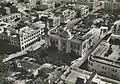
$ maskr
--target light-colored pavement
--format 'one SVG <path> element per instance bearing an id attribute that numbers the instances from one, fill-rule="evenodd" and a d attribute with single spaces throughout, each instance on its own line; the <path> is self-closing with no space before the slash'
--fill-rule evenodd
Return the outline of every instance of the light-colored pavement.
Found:
<path id="1" fill-rule="evenodd" d="M 86 61 L 89 56 L 93 51 L 101 42 L 101 40 L 99 40 L 96 46 L 92 49 L 90 49 L 92 50 L 88 53 L 89 54 L 84 57 L 78 59 L 78 61 L 76 61 L 73 65 L 72 63 L 71 67 L 75 67 L 78 68 Z"/>
<path id="2" fill-rule="evenodd" d="M 75 63 L 71 65 L 71 67 L 75 67 L 78 68 L 86 61 L 89 56 L 96 48 L 102 41 L 102 38 L 103 38 L 108 34 L 109 34 L 113 31 L 108 31 L 108 33 L 107 33 L 102 37 L 101 36 L 101 39 L 97 42 L 99 43 L 95 43 L 98 44 L 87 54 L 89 55 L 84 56 L 86 57 L 80 58 L 75 62 Z"/>
<path id="3" fill-rule="evenodd" d="M 27 51 L 32 51 L 36 50 L 41 47 L 41 44 L 42 46 L 45 42 L 46 41 L 42 40 L 38 42 L 37 42 L 31 46 L 26 49 L 19 52 L 8 55 L 8 57 L 4 59 L 3 58 L 3 62 L 6 62 L 14 58 L 22 56 L 28 53 Z"/>
<path id="4" fill-rule="evenodd" d="M 25 51 L 20 51 L 22 52 L 18 52 L 10 55 L 9 54 L 7 58 L 3 59 L 3 62 L 6 62 L 16 57 L 17 57 L 27 54 L 27 52 Z"/>

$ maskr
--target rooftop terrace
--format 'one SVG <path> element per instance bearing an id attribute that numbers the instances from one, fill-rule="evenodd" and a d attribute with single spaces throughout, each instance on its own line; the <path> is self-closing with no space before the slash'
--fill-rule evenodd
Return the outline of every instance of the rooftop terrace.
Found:
<path id="1" fill-rule="evenodd" d="M 118 68 L 120 68 L 120 62 L 116 60 L 111 60 L 106 58 L 95 56 L 93 56 L 89 58 L 91 61 L 97 62 L 108 65 Z"/>
<path id="2" fill-rule="evenodd" d="M 85 78 L 89 79 L 90 77 L 90 75 L 83 72 L 87 72 L 83 70 L 84 71 L 80 70 L 80 71 L 71 70 L 69 75 L 68 76 L 67 78 L 66 76 L 66 81 L 68 81 L 74 83 L 77 81 L 77 77 L 78 77 L 84 80 Z"/>
<path id="3" fill-rule="evenodd" d="M 98 46 L 94 52 L 94 55 L 97 56 L 105 57 L 112 60 L 118 59 L 120 56 L 120 36 L 119 35 L 115 35 L 113 34 L 108 38 L 107 42 L 106 40 L 103 40 L 99 46 Z"/>
<path id="4" fill-rule="evenodd" d="M 68 74 L 66 78 L 65 76 L 65 79 L 64 76 L 62 76 L 64 79 L 63 80 L 66 80 L 67 83 L 76 83 L 78 77 L 79 78 L 84 80 L 87 79 L 86 81 L 88 82 L 91 81 L 97 83 L 104 84 L 108 83 L 107 84 L 109 83 L 112 84 L 110 83 L 115 84 L 119 84 L 120 81 L 119 81 L 112 79 L 101 76 L 95 73 L 90 72 L 85 70 L 74 68 L 71 70 L 70 70 L 69 74 Z M 79 82 L 81 83 L 80 80 Z"/>
<path id="5" fill-rule="evenodd" d="M 120 61 L 118 60 L 120 57 L 120 46 L 119 45 L 115 45 L 115 44 L 104 41 L 102 41 L 100 45 L 93 51 L 92 55 L 96 57 L 92 57 L 93 61 L 97 61 L 112 65 L 120 67 Z"/>

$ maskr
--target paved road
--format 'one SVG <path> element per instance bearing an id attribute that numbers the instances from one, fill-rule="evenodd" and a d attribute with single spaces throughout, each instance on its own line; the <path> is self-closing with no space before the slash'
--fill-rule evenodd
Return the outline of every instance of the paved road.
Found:
<path id="1" fill-rule="evenodd" d="M 89 56 L 96 48 L 103 40 L 104 37 L 112 32 L 113 31 L 110 31 L 108 32 L 99 40 L 97 44 L 94 48 L 95 49 L 92 49 L 90 53 L 85 57 L 83 58 L 79 58 L 78 61 L 76 61 L 73 65 L 72 63 L 71 67 L 75 67 L 78 68 L 86 61 Z"/>
<path id="2" fill-rule="evenodd" d="M 97 46 L 101 43 L 101 40 L 99 40 L 97 44 L 94 48 L 94 49 L 93 49 L 88 53 L 89 54 L 84 57 L 78 59 L 78 61 L 76 61 L 73 65 L 72 63 L 71 67 L 75 67 L 78 68 L 86 61 L 89 56 Z"/>
<path id="3" fill-rule="evenodd" d="M 26 49 L 19 52 L 8 55 L 8 57 L 4 59 L 3 58 L 3 62 L 6 62 L 14 58 L 22 56 L 28 53 L 27 51 L 31 51 L 34 50 L 32 51 L 36 50 L 42 46 L 40 45 L 42 45 L 46 42 L 43 40 L 39 41 L 41 42 L 37 42 Z"/>

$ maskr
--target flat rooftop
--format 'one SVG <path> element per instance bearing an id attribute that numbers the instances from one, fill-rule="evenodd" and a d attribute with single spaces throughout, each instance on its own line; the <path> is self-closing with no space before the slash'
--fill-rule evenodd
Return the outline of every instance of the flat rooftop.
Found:
<path id="1" fill-rule="evenodd" d="M 79 40 L 87 38 L 86 39 L 88 38 L 94 34 L 92 33 L 88 33 L 90 34 L 86 36 L 90 36 L 89 37 L 85 37 L 86 34 L 92 29 L 94 29 L 90 27 L 86 27 L 86 25 L 82 24 L 78 21 L 74 21 L 75 23 L 70 24 L 71 26 L 68 26 L 68 24 L 66 25 L 60 26 L 55 29 L 51 31 L 51 34 L 61 37 L 66 38 L 70 38 Z M 74 27 L 71 27 L 72 25 Z M 84 37 L 86 38 L 83 38 Z"/>
<path id="2" fill-rule="evenodd" d="M 60 8 L 55 11 L 55 15 L 62 14 L 63 14 L 63 11 L 68 11 L 69 13 L 73 11 L 74 11 L 74 10 L 67 7 L 62 7 Z"/>
<path id="3" fill-rule="evenodd" d="M 29 33 L 33 31 L 38 30 L 40 28 L 44 28 L 45 26 L 45 25 L 42 21 L 38 21 L 33 23 L 28 22 L 30 23 L 24 23 L 26 22 L 22 21 L 17 24 L 18 25 L 13 26 L 13 29 L 17 30 L 21 29 L 20 32 L 21 33 Z"/>
<path id="4" fill-rule="evenodd" d="M 82 78 L 80 79 L 85 79 L 85 78 L 89 79 L 90 77 L 90 75 L 83 73 L 85 72 L 81 70 L 81 72 L 73 70 L 69 71 L 71 72 L 68 76 L 68 78 L 67 76 L 65 80 L 67 81 L 71 81 L 69 82 L 75 83 L 77 81 L 77 77 Z"/>
<path id="5" fill-rule="evenodd" d="M 22 21 L 21 21 L 13 28 L 17 30 L 22 28 L 28 25 L 28 24 Z"/>
<path id="6" fill-rule="evenodd" d="M 115 59 L 118 59 L 120 57 L 120 49 L 118 45 L 110 45 L 109 43 L 103 42 L 95 50 L 93 53 L 94 56 L 100 56 L 100 57 L 103 57 L 108 59 L 115 60 Z M 113 50 L 111 51 L 111 54 L 108 53 L 110 50 Z M 111 49 L 108 48 L 111 46 Z M 108 53 L 108 54 L 107 53 Z"/>
<path id="7" fill-rule="evenodd" d="M 118 60 L 120 57 L 120 45 L 115 44 L 113 44 L 118 42 L 119 41 L 115 42 L 115 40 L 112 42 L 111 40 L 113 39 L 109 38 L 110 40 L 109 39 L 107 43 L 107 41 L 102 41 L 97 48 L 93 51 L 92 55 L 94 56 L 93 59 L 97 61 L 101 61 L 101 62 L 113 65 L 118 66 L 120 67 L 120 61 Z"/>
<path id="8" fill-rule="evenodd" d="M 90 81 L 102 84 L 110 83 L 115 84 L 119 84 L 120 81 L 119 81 L 105 77 L 99 75 L 95 73 L 90 72 L 82 69 L 74 69 L 70 70 L 70 71 L 69 75 L 65 78 L 64 78 L 68 83 L 68 81 L 74 83 L 76 83 L 78 76 L 79 78 L 85 80 L 83 79 L 87 79 L 87 82 Z"/>
<path id="9" fill-rule="evenodd" d="M 99 63 L 111 66 L 118 68 L 120 68 L 120 62 L 116 60 L 112 60 L 105 58 L 97 56 L 92 56 L 88 58 L 90 59 L 89 60 L 93 61 L 94 62 L 99 62 Z"/>
<path id="10" fill-rule="evenodd" d="M 92 80 L 94 82 L 102 84 L 107 84 L 105 83 L 110 84 L 119 84 L 120 81 L 119 81 L 112 79 L 102 76 L 101 76 L 97 74 L 96 74 Z"/>

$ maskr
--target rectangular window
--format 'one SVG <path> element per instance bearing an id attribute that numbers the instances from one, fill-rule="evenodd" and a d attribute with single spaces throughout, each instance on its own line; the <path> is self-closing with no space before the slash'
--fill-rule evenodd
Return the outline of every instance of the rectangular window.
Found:
<path id="1" fill-rule="evenodd" d="M 117 72 L 117 70 L 114 71 Z"/>
<path id="2" fill-rule="evenodd" d="M 91 66 L 93 66 L 93 63 L 91 63 Z"/>
<path id="3" fill-rule="evenodd" d="M 78 51 L 79 49 L 79 44 L 77 47 Z"/>
<path id="4" fill-rule="evenodd" d="M 73 48 L 73 45 L 71 43 L 71 48 Z"/>
<path id="5" fill-rule="evenodd" d="M 77 55 L 79 55 L 79 52 L 77 52 Z"/>
<path id="6" fill-rule="evenodd" d="M 111 71 L 116 72 L 118 71 L 114 69 Z"/>
<path id="7" fill-rule="evenodd" d="M 99 68 L 99 65 L 98 66 Z"/>
<path id="8" fill-rule="evenodd" d="M 76 49 L 76 45 L 74 45 L 74 49 Z"/>

